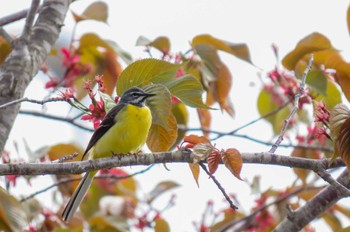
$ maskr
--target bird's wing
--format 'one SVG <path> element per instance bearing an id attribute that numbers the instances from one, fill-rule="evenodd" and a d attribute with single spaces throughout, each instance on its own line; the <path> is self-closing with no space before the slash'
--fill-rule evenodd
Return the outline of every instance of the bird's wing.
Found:
<path id="1" fill-rule="evenodd" d="M 121 103 L 119 104 L 118 104 L 110 110 L 104 118 L 99 126 L 95 131 L 92 136 L 84 153 L 82 159 L 83 161 L 85 156 L 89 151 L 102 136 L 116 123 L 115 118 L 115 117 L 123 108 L 123 107 L 127 105 Z"/>

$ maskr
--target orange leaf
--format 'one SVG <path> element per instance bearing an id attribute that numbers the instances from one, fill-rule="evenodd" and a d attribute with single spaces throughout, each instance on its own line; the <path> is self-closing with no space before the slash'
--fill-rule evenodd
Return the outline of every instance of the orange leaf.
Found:
<path id="1" fill-rule="evenodd" d="M 11 44 L 1 36 L 0 37 L 0 64 L 2 64 L 10 52 L 11 52 L 12 48 Z"/>
<path id="2" fill-rule="evenodd" d="M 211 115 L 209 111 L 210 110 L 204 109 L 199 109 L 198 107 L 197 111 L 199 118 L 202 129 L 206 130 L 210 130 L 211 120 Z M 209 136 L 209 132 L 205 131 L 203 131 L 204 136 L 207 137 Z"/>
<path id="3" fill-rule="evenodd" d="M 225 163 L 226 168 L 228 168 L 234 176 L 240 180 L 242 180 L 241 176 L 240 178 L 240 174 L 242 167 L 242 165 L 243 161 L 240 153 L 237 149 L 231 148 L 222 153 L 222 158 L 224 165 Z"/>
<path id="4" fill-rule="evenodd" d="M 168 122 L 167 124 L 168 128 L 166 128 L 162 126 L 157 124 L 153 124 L 150 129 L 149 132 L 147 140 L 147 145 L 149 149 L 153 152 L 157 152 L 168 151 L 174 143 L 176 141 L 177 135 L 177 123 L 174 115 L 170 113 L 170 117 L 168 118 Z"/>
<path id="5" fill-rule="evenodd" d="M 189 163 L 189 167 L 192 173 L 193 177 L 195 180 L 198 187 L 199 187 L 199 182 L 198 180 L 200 171 L 200 167 L 198 163 Z"/>
<path id="6" fill-rule="evenodd" d="M 217 150 L 214 150 L 208 157 L 207 159 L 209 171 L 211 176 L 212 175 L 213 175 L 217 169 L 221 159 L 220 151 L 219 153 Z"/>
<path id="7" fill-rule="evenodd" d="M 199 143 L 210 144 L 210 142 L 206 137 L 202 136 L 195 135 L 191 134 L 192 135 L 188 135 L 184 137 L 184 142 L 190 143 L 195 145 Z"/>

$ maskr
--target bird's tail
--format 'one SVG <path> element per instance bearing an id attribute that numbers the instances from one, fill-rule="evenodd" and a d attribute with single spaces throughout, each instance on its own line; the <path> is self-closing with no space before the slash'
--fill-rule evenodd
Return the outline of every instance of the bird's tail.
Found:
<path id="1" fill-rule="evenodd" d="M 92 182 L 93 178 L 96 173 L 96 171 L 92 172 L 88 172 L 86 173 L 73 194 L 70 199 L 65 208 L 62 214 L 62 217 L 64 221 L 69 221 L 73 216 L 75 212 L 79 206 L 84 197 Z"/>

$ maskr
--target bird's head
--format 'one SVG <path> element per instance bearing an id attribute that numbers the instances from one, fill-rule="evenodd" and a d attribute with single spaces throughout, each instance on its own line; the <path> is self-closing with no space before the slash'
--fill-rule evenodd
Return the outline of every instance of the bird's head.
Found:
<path id="1" fill-rule="evenodd" d="M 154 94 L 148 93 L 143 90 L 140 88 L 136 87 L 132 87 L 124 92 L 121 97 L 120 100 L 121 103 L 125 103 L 130 104 L 137 106 L 144 106 L 145 102 L 145 100 L 149 97 L 156 95 Z"/>

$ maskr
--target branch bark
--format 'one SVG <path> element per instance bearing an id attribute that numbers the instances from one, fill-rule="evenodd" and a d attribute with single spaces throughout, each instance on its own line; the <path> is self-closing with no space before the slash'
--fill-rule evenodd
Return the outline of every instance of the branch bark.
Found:
<path id="1" fill-rule="evenodd" d="M 301 230 L 305 226 L 324 212 L 332 206 L 338 201 L 346 196 L 334 186 L 330 185 L 305 204 L 305 205 L 293 213 L 289 215 L 275 228 L 274 232 L 292 232 Z M 347 170 L 346 170 L 336 179 L 339 183 L 348 188 L 350 188 L 350 182 Z"/>
<path id="2" fill-rule="evenodd" d="M 189 150 L 178 150 L 180 151 L 155 153 L 122 155 L 117 155 L 113 157 L 78 162 L 56 163 L 22 163 L 0 164 L 0 176 L 5 175 L 41 175 L 54 174 L 58 175 L 71 174 L 80 174 L 84 172 L 123 166 L 148 165 L 156 163 L 189 163 L 193 162 L 193 156 Z M 244 163 L 259 164 L 272 165 L 276 165 L 293 168 L 302 168 L 312 170 L 335 168 L 345 166 L 341 159 L 336 159 L 334 162 L 330 163 L 328 159 L 316 160 L 274 154 L 267 152 L 262 153 L 241 153 L 242 157 Z"/>
<path id="3" fill-rule="evenodd" d="M 26 29 L 22 37 L 15 41 L 12 52 L 8 56 L 0 68 L 0 105 L 22 98 L 27 87 L 32 79 L 37 73 L 58 37 L 67 11 L 71 0 L 46 0 L 43 4 L 35 24 L 31 29 L 28 37 L 28 29 Z M 1 155 L 16 117 L 18 113 L 20 105 L 14 105 L 0 110 L 0 155 Z M 31 18 L 35 16 L 29 15 L 28 18 Z"/>

